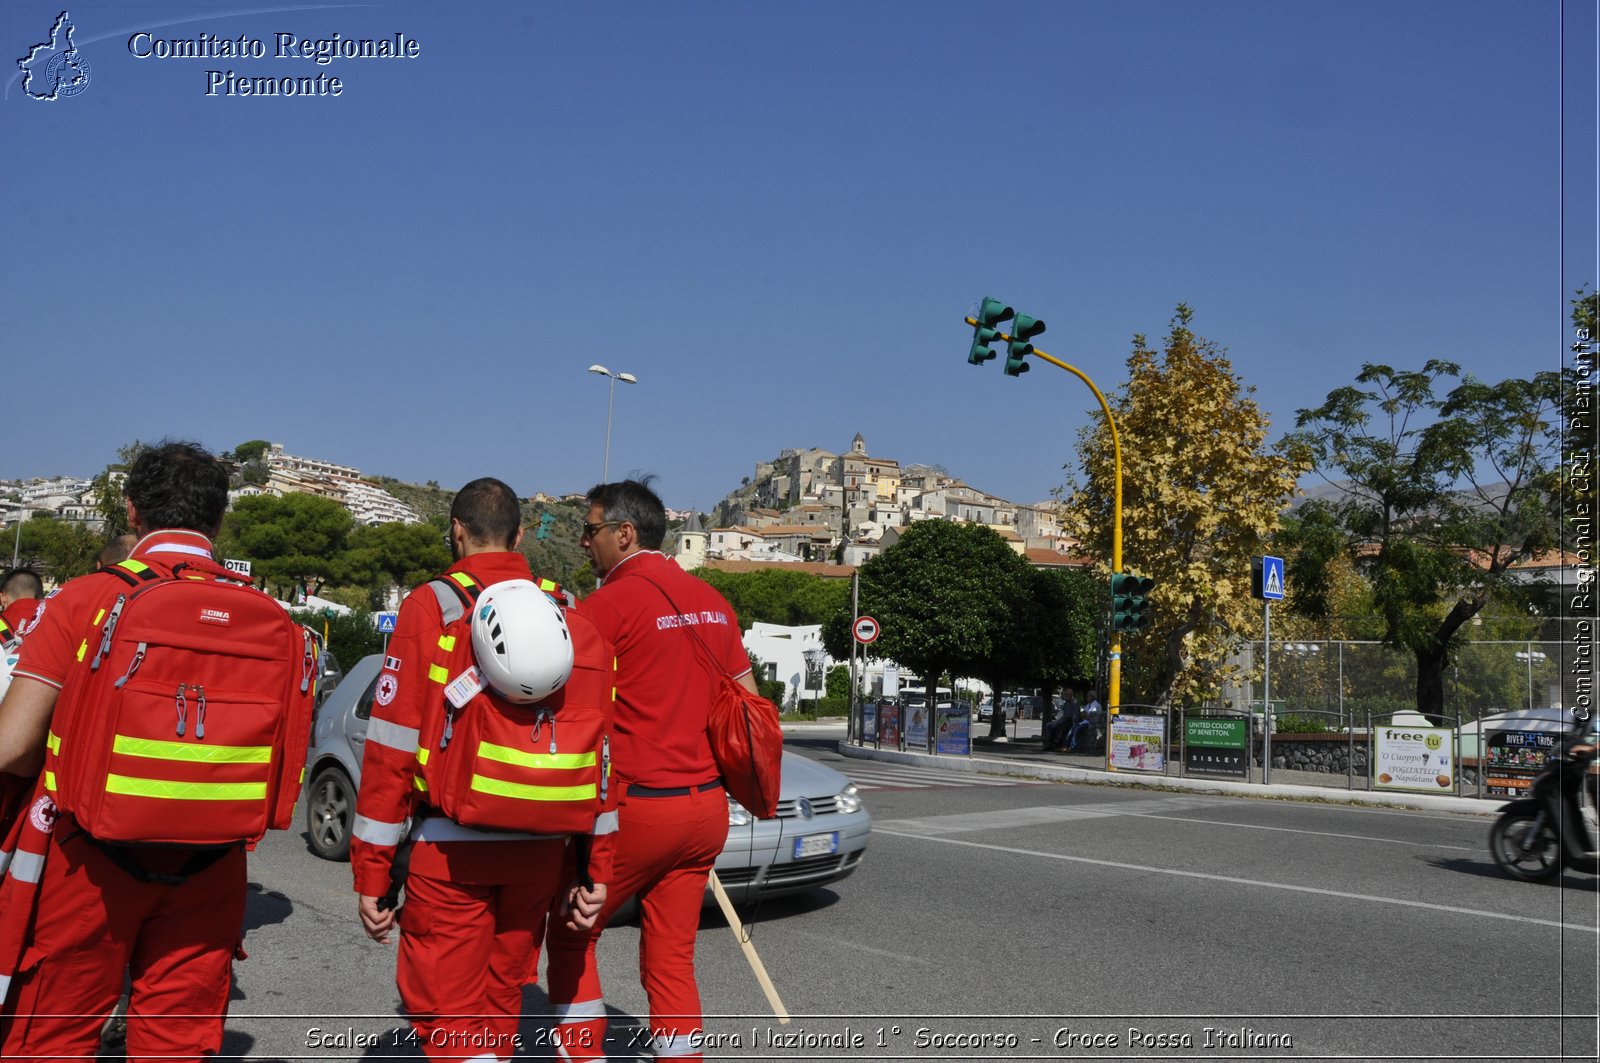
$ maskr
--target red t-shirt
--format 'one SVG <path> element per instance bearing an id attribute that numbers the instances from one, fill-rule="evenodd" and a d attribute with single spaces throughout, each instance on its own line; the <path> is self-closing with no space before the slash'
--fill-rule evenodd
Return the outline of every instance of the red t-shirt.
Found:
<path id="1" fill-rule="evenodd" d="M 34 678 L 60 690 L 69 671 L 99 620 L 103 620 L 102 610 L 109 608 L 120 594 L 128 590 L 127 582 L 107 573 L 92 573 L 72 580 L 43 599 L 25 639 L 14 675 Z M 210 539 L 198 532 L 183 530 L 162 530 L 145 535 L 136 545 L 129 559 L 142 562 L 164 575 L 169 575 L 175 565 L 186 562 L 202 571 L 226 571 L 212 559 Z"/>
<path id="2" fill-rule="evenodd" d="M 751 671 L 734 610 L 714 588 L 685 571 L 658 551 L 642 551 L 626 556 L 606 577 L 601 587 L 580 602 L 578 608 L 616 648 L 618 659 L 615 763 L 618 776 L 627 782 L 660 788 L 698 785 L 719 776 L 706 733 L 707 713 L 716 689 L 716 676 L 701 643 L 729 675 L 737 678 Z"/>
<path id="3" fill-rule="evenodd" d="M 19 635 L 24 635 L 42 604 L 40 599 L 24 598 L 11 602 L 0 614 L 8 626 Z"/>

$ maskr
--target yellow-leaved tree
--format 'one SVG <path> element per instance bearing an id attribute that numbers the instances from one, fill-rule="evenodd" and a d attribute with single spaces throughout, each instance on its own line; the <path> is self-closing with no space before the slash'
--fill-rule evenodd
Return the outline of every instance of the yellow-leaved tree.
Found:
<path id="1" fill-rule="evenodd" d="M 1243 640 L 1260 635 L 1261 605 L 1251 597 L 1251 558 L 1263 553 L 1307 463 L 1266 442 L 1269 422 L 1232 369 L 1223 348 L 1191 332 L 1192 309 L 1179 303 L 1162 351 L 1150 348 L 1144 335 L 1135 335 L 1127 383 L 1107 398 L 1117 420 L 1123 463 L 1123 569 L 1155 580 L 1148 608 L 1149 628 L 1123 635 L 1122 703 L 1193 706 L 1215 698 L 1229 675 L 1227 660 Z M 1114 470 L 1112 440 L 1102 416 L 1078 441 L 1083 481 L 1068 484 L 1062 522 L 1092 556 L 1111 558 Z"/>

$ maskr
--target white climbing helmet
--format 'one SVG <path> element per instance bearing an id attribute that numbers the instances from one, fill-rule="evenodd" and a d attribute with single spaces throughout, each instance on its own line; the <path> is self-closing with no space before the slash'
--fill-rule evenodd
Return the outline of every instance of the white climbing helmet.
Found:
<path id="1" fill-rule="evenodd" d="M 471 627 L 474 656 L 485 681 L 505 699 L 519 703 L 535 703 L 558 691 L 571 675 L 575 653 L 562 608 L 531 581 L 519 579 L 495 583 L 482 591 L 475 605 Z"/>

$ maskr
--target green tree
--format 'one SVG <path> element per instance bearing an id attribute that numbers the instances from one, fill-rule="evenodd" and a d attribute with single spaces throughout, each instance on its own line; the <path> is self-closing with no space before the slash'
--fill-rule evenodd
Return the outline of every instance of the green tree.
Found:
<path id="1" fill-rule="evenodd" d="M 898 543 L 860 567 L 860 612 L 878 619 L 882 633 L 871 649 L 875 656 L 894 660 L 915 673 L 933 691 L 946 674 L 985 677 L 1016 674 L 1019 642 L 1030 637 L 1014 619 L 1017 605 L 1029 597 L 1031 568 L 994 531 L 986 526 L 925 519 L 908 527 Z M 847 601 L 823 627 L 824 645 L 836 660 L 848 657 L 851 619 Z"/>
<path id="2" fill-rule="evenodd" d="M 125 501 L 122 492 L 122 482 L 130 465 L 146 445 L 137 439 L 118 449 L 118 461 L 109 465 L 92 479 L 91 487 L 95 500 L 95 509 L 102 522 L 102 533 L 107 541 L 132 531 L 127 518 Z"/>
<path id="3" fill-rule="evenodd" d="M 304 585 L 309 593 L 316 594 L 326 582 L 344 580 L 349 566 L 345 550 L 353 521 L 348 511 L 333 499 L 302 493 L 292 493 L 281 496 L 262 495 L 239 498 L 225 520 L 218 544 L 223 556 L 247 559 L 253 563 L 253 574 L 280 597 L 290 596 L 296 586 Z"/>
<path id="4" fill-rule="evenodd" d="M 232 451 L 232 460 L 243 464 L 262 459 L 266 452 L 270 448 L 270 444 L 267 440 L 255 439 L 238 444 Z"/>
<path id="5" fill-rule="evenodd" d="M 364 588 L 381 601 L 391 587 L 410 588 L 438 574 L 450 565 L 452 558 L 440 532 L 433 524 L 386 523 L 356 527 L 350 532 L 342 577 Z"/>
<path id="6" fill-rule="evenodd" d="M 1352 386 L 1335 389 L 1320 407 L 1298 411 L 1299 432 L 1293 439 L 1342 490 L 1336 499 L 1307 502 L 1285 533 L 1296 554 L 1290 578 L 1314 611 L 1321 605 L 1334 558 L 1347 557 L 1370 584 L 1373 604 L 1383 623 L 1382 641 L 1416 657 L 1415 706 L 1437 723 L 1444 722 L 1444 674 L 1462 642 L 1462 628 L 1497 595 L 1512 592 L 1511 566 L 1555 544 L 1558 531 L 1560 373 L 1548 372 L 1491 385 L 1461 374 L 1456 364 L 1433 358 L 1418 372 L 1365 363 Z M 1460 382 L 1440 397 L 1443 380 L 1454 377 Z"/>
<path id="7" fill-rule="evenodd" d="M 1151 349 L 1143 335 L 1135 335 L 1127 382 L 1108 402 L 1117 420 L 1123 467 L 1123 568 L 1156 581 L 1148 611 L 1150 628 L 1123 639 L 1122 700 L 1130 704 L 1194 704 L 1215 696 L 1229 673 L 1228 660 L 1240 639 L 1256 630 L 1258 614 L 1249 596 L 1250 558 L 1263 552 L 1305 463 L 1280 446 L 1267 446 L 1268 420 L 1234 372 L 1223 348 L 1189 330 L 1194 311 L 1179 303 L 1162 351 Z M 1110 430 L 1099 417 L 1078 445 L 1086 483 L 1071 492 L 1062 521 L 1092 555 L 1109 559 L 1112 552 L 1114 463 Z M 1109 585 L 1109 564 L 1099 570 L 1100 580 Z"/>
<path id="8" fill-rule="evenodd" d="M 849 580 L 827 579 L 807 573 L 780 569 L 767 569 L 737 573 L 702 567 L 694 573 L 724 595 L 737 613 L 742 628 L 747 629 L 756 622 L 790 626 L 804 626 L 825 623 L 847 605 L 850 591 Z"/>
<path id="9" fill-rule="evenodd" d="M 17 552 L 19 567 L 32 568 L 48 575 L 57 584 L 93 570 L 103 541 L 80 522 L 61 520 L 52 514 L 36 513 L 30 519 L 23 521 L 13 534 L 11 544 Z"/>
<path id="10" fill-rule="evenodd" d="M 363 610 L 355 610 L 346 614 L 298 609 L 290 611 L 293 618 L 320 633 L 326 633 L 326 647 L 338 661 L 342 670 L 348 673 L 363 657 L 380 652 L 384 644 L 383 635 L 377 631 L 373 614 Z"/>
<path id="11" fill-rule="evenodd" d="M 1102 607 L 1098 584 L 1084 573 L 1057 569 L 1034 569 L 1031 578 L 1025 645 L 1027 652 L 1025 681 L 1041 689 L 1045 720 L 1053 715 L 1051 696 L 1064 686 L 1081 687 L 1091 685 L 1095 677 L 1098 620 Z"/>

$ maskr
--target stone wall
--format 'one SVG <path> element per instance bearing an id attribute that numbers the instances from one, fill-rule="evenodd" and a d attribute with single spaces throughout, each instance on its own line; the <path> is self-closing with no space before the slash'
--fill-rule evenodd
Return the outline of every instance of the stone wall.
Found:
<path id="1" fill-rule="evenodd" d="M 1368 773 L 1368 749 L 1366 736 L 1324 733 L 1284 733 L 1272 735 L 1272 768 L 1343 776 L 1350 773 L 1350 761 L 1354 761 L 1353 775 L 1357 778 L 1365 778 Z M 1477 781 L 1477 764 L 1475 760 L 1466 760 L 1462 766 L 1461 777 L 1464 784 L 1475 785 Z M 1253 760 L 1257 767 L 1262 766 L 1263 744 L 1259 736 L 1254 743 Z"/>

